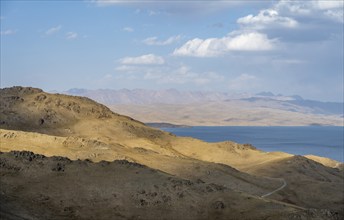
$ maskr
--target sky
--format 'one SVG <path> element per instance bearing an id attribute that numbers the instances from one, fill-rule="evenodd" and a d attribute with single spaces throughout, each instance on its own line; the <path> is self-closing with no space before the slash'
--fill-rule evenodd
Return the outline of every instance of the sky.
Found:
<path id="1" fill-rule="evenodd" d="M 125 0 L 55 1 L 1 1 L 1 88 L 16 85 L 38 87 L 48 91 L 65 91 L 71 88 L 102 89 L 140 88 L 157 90 L 171 88 L 194 91 L 217 91 L 233 93 L 255 93 L 263 91 L 270 91 L 276 94 L 292 95 L 296 94 L 308 99 L 327 101 L 343 101 L 343 0 L 329 1 L 289 1 L 285 0 L 259 1 L 217 1 L 213 0 L 193 1 L 135 1 Z"/>

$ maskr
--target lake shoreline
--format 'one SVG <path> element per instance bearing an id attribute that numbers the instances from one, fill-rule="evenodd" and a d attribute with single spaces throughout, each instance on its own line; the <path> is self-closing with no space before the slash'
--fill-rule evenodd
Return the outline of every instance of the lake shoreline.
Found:
<path id="1" fill-rule="evenodd" d="M 169 128 L 161 128 L 162 130 L 173 133 L 178 136 L 187 136 L 203 140 L 209 142 L 213 142 L 232 141 L 243 144 L 248 143 L 253 145 L 258 149 L 268 152 L 280 151 L 296 155 L 313 155 L 330 158 L 342 162 L 344 161 L 343 154 L 344 137 L 343 136 L 344 126 L 194 126 L 190 128 L 181 127 Z"/>

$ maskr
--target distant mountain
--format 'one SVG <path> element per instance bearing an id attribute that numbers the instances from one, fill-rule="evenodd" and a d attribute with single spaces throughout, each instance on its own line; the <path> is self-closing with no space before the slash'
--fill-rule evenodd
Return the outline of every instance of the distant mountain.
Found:
<path id="1" fill-rule="evenodd" d="M 293 100 L 303 100 L 303 98 L 301 96 L 297 95 L 292 95 L 291 97 L 295 99 Z"/>
<path id="2" fill-rule="evenodd" d="M 70 95 L 85 96 L 109 106 L 122 105 L 139 105 L 168 104 L 177 105 L 184 104 L 218 102 L 231 102 L 235 100 L 240 100 L 238 107 L 248 105 L 260 106 L 266 109 L 276 109 L 289 111 L 315 114 L 336 115 L 340 114 L 343 115 L 343 103 L 329 102 L 325 102 L 310 100 L 305 100 L 300 96 L 296 95 L 288 96 L 280 95 L 275 95 L 271 92 L 261 92 L 256 94 L 240 93 L 242 94 L 233 93 L 201 91 L 180 91 L 175 89 L 157 90 L 135 89 L 131 90 L 127 89 L 114 90 L 108 89 L 91 90 L 74 88 L 62 93 Z"/>
<path id="3" fill-rule="evenodd" d="M 138 89 L 130 90 L 126 89 L 116 90 L 104 89 L 94 90 L 76 89 L 74 88 L 62 93 L 72 95 L 85 96 L 107 105 L 122 104 L 142 104 L 163 103 L 178 104 L 198 102 L 217 101 L 236 98 L 243 98 L 247 96 L 240 94 L 232 94 L 217 92 L 190 91 L 179 91 L 175 89 L 159 90 L 152 90 Z"/>
<path id="4" fill-rule="evenodd" d="M 261 93 L 257 93 L 256 95 L 261 96 L 267 96 L 270 97 L 275 95 L 271 92 L 259 92 Z"/>
<path id="5" fill-rule="evenodd" d="M 307 107 L 313 109 L 314 113 L 327 114 L 343 114 L 344 112 L 343 106 L 344 107 L 343 103 L 331 102 L 323 102 L 311 100 L 289 100 L 291 101 L 287 101 L 287 102 L 300 106 Z"/>
<path id="6" fill-rule="evenodd" d="M 73 89 L 68 90 L 67 93 L 70 93 L 76 95 L 80 95 L 84 94 L 88 92 L 88 90 L 84 89 L 73 88 Z"/>
<path id="7" fill-rule="evenodd" d="M 223 101 L 243 99 L 260 98 L 270 99 L 277 100 L 303 100 L 302 97 L 296 95 L 292 96 L 275 95 L 270 92 L 263 92 L 255 94 L 243 93 L 228 93 L 222 92 L 200 91 L 181 91 L 174 89 L 158 90 L 136 89 L 131 90 L 127 89 L 114 90 L 108 89 L 89 90 L 85 89 L 74 88 L 63 92 L 65 94 L 81 96 L 85 96 L 98 101 L 104 104 L 110 105 L 119 104 L 151 104 L 155 103 L 176 104 L 180 104 L 202 102 L 208 102 Z"/>

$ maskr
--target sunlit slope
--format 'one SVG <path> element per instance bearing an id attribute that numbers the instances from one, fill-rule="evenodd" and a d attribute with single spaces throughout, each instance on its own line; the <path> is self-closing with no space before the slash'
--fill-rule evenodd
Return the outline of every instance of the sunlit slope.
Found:
<path id="1" fill-rule="evenodd" d="M 154 169 L 189 180 L 217 184 L 232 190 L 248 193 L 257 196 L 263 195 L 280 187 L 282 177 L 288 184 L 286 188 L 272 195 L 271 198 L 310 208 L 326 208 L 339 212 L 343 199 L 343 177 L 337 169 L 327 167 L 303 157 L 294 167 L 284 161 L 295 161 L 293 155 L 280 152 L 267 153 L 256 149 L 250 145 L 243 145 L 232 142 L 208 143 L 196 139 L 184 137 L 177 137 L 169 133 L 148 127 L 142 123 L 131 118 L 114 113 L 106 107 L 87 98 L 80 97 L 46 93 L 39 89 L 20 87 L 1 89 L 0 108 L 1 117 L 0 122 L 0 136 L 1 140 L 0 151 L 4 152 L 25 150 L 49 156 L 64 156 L 73 160 L 82 159 L 89 159 L 95 162 L 101 161 L 126 160 L 142 164 Z M 313 158 L 326 166 L 335 167 L 330 164 L 338 163 L 329 160 Z M 311 171 L 324 177 L 308 179 Z M 307 167 L 300 173 L 300 167 Z M 312 193 L 320 189 L 322 193 Z M 310 167 L 309 164 L 314 164 L 315 168 Z M 329 196 L 324 197 L 324 193 Z"/>
<path id="2" fill-rule="evenodd" d="M 39 89 L 19 87 L 1 89 L 1 151 L 26 150 L 50 156 L 65 156 L 71 159 L 90 159 L 94 161 L 124 159 L 137 162 L 162 171 L 188 179 L 199 179 L 224 185 L 236 190 L 248 192 L 259 196 L 279 185 L 278 181 L 246 174 L 227 166 L 216 164 L 211 160 L 205 160 L 183 153 L 179 148 L 193 147 L 195 151 L 204 152 L 200 149 L 208 149 L 223 154 L 228 158 L 237 157 L 237 154 L 246 150 L 253 153 L 262 154 L 261 152 L 249 147 L 232 143 L 209 144 L 196 139 L 180 138 L 162 131 L 148 127 L 141 123 L 130 118 L 113 113 L 106 107 L 86 98 L 46 93 Z"/>

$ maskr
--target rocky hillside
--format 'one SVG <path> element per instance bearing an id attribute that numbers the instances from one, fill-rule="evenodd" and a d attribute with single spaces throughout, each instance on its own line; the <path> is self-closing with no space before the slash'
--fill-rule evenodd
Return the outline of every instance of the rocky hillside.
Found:
<path id="1" fill-rule="evenodd" d="M 112 162 L 105 162 L 93 163 L 89 161 L 72 161 L 67 158 L 59 157 L 47 157 L 29 152 L 15 152 L 0 154 L 1 195 L 0 200 L 0 211 L 1 219 L 19 219 L 19 216 L 26 219 L 138 219 L 195 219 L 199 220 L 208 219 L 296 219 L 312 217 L 314 219 L 336 219 L 337 215 L 331 212 L 327 213 L 319 210 L 306 211 L 301 208 L 281 203 L 276 203 L 240 192 L 234 192 L 222 186 L 214 184 L 208 184 L 200 180 L 196 181 L 185 180 L 136 163 L 129 162 L 125 160 L 119 160 Z"/>
<path id="2" fill-rule="evenodd" d="M 340 211 L 343 195 L 337 191 L 343 188 L 343 177 L 336 168 L 327 167 L 303 157 L 295 166 L 284 166 L 285 161 L 294 161 L 293 155 L 282 153 L 267 153 L 260 151 L 249 145 L 243 145 L 232 142 L 208 143 L 193 138 L 179 137 L 147 126 L 129 117 L 114 113 L 106 107 L 87 98 L 47 93 L 39 89 L 22 87 L 0 89 L 0 128 L 1 152 L 22 151 L 30 151 L 34 153 L 6 153 L 1 155 L 1 185 L 5 187 L 0 195 L 1 207 L 7 207 L 1 211 L 2 215 L 14 220 L 18 212 L 20 217 L 37 219 L 45 209 L 48 218 L 54 215 L 66 218 L 87 219 L 94 215 L 85 210 L 102 210 L 124 219 L 137 218 L 149 219 L 162 215 L 169 219 L 174 219 L 191 209 L 188 219 L 235 219 L 239 216 L 247 219 L 254 218 L 255 212 L 244 210 L 261 210 L 260 219 L 280 217 L 284 220 L 293 215 L 323 219 L 320 209 L 326 209 L 329 214 L 326 218 L 333 219 L 344 214 Z M 281 188 L 281 178 L 288 182 L 287 187 L 266 198 L 260 197 Z M 119 166 L 117 162 L 107 163 L 116 160 L 127 161 L 120 171 L 116 171 Z M 172 182 L 189 180 L 190 184 L 178 186 Z M 311 189 L 313 193 L 318 189 L 327 195 L 307 193 Z M 314 177 L 318 173 L 322 178 L 309 178 L 310 168 Z M 335 163 L 317 158 L 318 162 L 325 161 L 328 166 Z M 207 188 L 215 194 L 209 195 L 202 192 Z M 184 201 L 178 197 L 181 192 L 186 192 Z M 116 197 L 109 197 L 110 192 L 118 195 L 115 191 L 122 192 Z M 42 196 L 43 200 L 33 205 L 28 201 L 39 201 Z M 150 198 L 150 193 L 157 193 L 157 198 Z M 157 185 L 161 192 L 149 187 Z M 287 202 L 280 210 L 280 201 Z M 137 215 L 133 216 L 129 214 L 133 209 Z M 117 182 L 116 178 L 127 180 L 123 182 Z M 56 156 L 69 158 L 59 160 Z M 318 210 L 310 213 L 309 208 Z M 133 169 L 131 165 L 144 170 Z M 23 199 L 17 199 L 20 192 Z M 276 171 L 270 167 L 280 167 Z M 44 189 L 40 195 L 36 194 L 40 190 Z M 235 198 L 235 203 L 231 202 L 230 198 Z M 304 165 L 306 170 L 299 171 Z M 53 158 L 34 155 L 39 154 Z M 289 167 L 286 171 L 281 167 Z M 143 189 L 144 193 L 136 193 Z M 108 218 L 105 213 L 103 219 Z M 312 183 L 312 188 L 307 188 Z"/>

